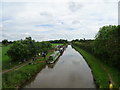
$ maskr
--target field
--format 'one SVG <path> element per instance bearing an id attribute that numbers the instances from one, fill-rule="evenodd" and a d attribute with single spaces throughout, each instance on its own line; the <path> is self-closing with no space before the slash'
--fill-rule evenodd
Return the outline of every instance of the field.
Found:
<path id="1" fill-rule="evenodd" d="M 120 83 L 120 81 L 118 81 L 120 78 L 118 75 L 120 75 L 118 71 L 117 70 L 113 68 L 108 66 L 105 64 L 101 62 L 100 61 L 100 60 L 94 57 L 94 56 L 87 52 L 82 49 L 81 49 L 77 47 L 73 46 L 78 52 L 82 54 L 82 55 L 85 59 L 88 64 L 92 70 L 93 76 L 94 76 L 97 87 L 104 88 L 108 88 L 108 82 L 110 79 L 109 75 L 110 75 L 114 83 L 114 88 L 118 88 L 118 87 Z"/>
<path id="2" fill-rule="evenodd" d="M 57 45 L 62 45 L 64 44 L 60 44 L 56 43 L 57 44 L 52 44 L 53 47 Z"/>
<path id="3" fill-rule="evenodd" d="M 18 62 L 12 62 L 10 57 L 8 57 L 7 52 L 12 45 L 13 44 L 9 45 L 0 47 L 2 48 L 2 70 L 8 69 L 14 67 L 12 66 L 18 65 Z"/>

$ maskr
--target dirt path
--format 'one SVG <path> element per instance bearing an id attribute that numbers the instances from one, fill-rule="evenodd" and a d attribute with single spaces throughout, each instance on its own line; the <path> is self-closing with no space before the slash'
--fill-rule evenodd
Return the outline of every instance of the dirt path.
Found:
<path id="1" fill-rule="evenodd" d="M 33 61 L 31 60 L 27 61 L 25 63 L 15 66 L 12 68 L 5 70 L 1 72 L 0 73 L 4 74 L 5 73 L 15 70 L 17 70 L 21 68 L 31 62 Z M 45 61 L 43 61 L 36 61 L 34 62 L 41 63 Z M 38 57 L 35 59 L 42 59 L 42 57 Z"/>
<path id="2" fill-rule="evenodd" d="M 22 64 L 15 66 L 12 68 L 2 71 L 2 74 L 15 70 L 17 70 L 22 67 L 26 65 L 30 62 L 32 61 L 30 60 Z"/>

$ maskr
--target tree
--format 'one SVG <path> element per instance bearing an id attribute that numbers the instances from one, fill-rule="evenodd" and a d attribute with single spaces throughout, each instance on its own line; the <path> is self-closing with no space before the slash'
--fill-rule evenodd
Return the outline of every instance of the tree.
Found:
<path id="1" fill-rule="evenodd" d="M 107 26 L 103 26 L 103 27 L 99 29 L 99 31 L 95 37 L 95 38 L 94 42 L 93 40 L 79 40 L 81 41 L 73 40 L 72 42 L 75 46 L 79 47 L 87 51 L 88 51 L 93 54 L 97 57 L 100 58 L 101 61 L 104 62 L 109 65 L 113 67 L 116 67 L 119 71 L 120 69 L 120 25 L 116 26 L 114 25 L 111 25 Z"/>
<path id="2" fill-rule="evenodd" d="M 11 47 L 8 51 L 7 53 L 9 57 L 10 56 L 13 61 L 23 61 L 25 58 L 26 60 L 31 58 L 34 57 L 40 53 L 45 52 L 46 52 L 47 55 L 49 48 L 50 50 L 52 46 L 50 42 L 34 42 L 36 41 L 31 39 L 33 38 L 29 37 L 28 37 L 24 40 L 15 41 Z"/>
<path id="3" fill-rule="evenodd" d="M 48 53 L 48 50 L 52 48 L 52 44 L 51 46 L 50 42 L 41 42 L 42 53 L 43 52 Z"/>
<path id="4" fill-rule="evenodd" d="M 8 40 L 6 39 L 5 38 L 2 42 L 3 45 L 7 45 L 8 44 Z"/>
<path id="5" fill-rule="evenodd" d="M 29 49 L 27 45 L 22 43 L 19 41 L 17 41 L 17 42 L 13 44 L 11 48 L 9 49 L 7 53 L 9 57 L 10 56 L 11 57 L 13 61 L 23 61 L 23 60 L 28 58 L 29 56 Z"/>
<path id="6" fill-rule="evenodd" d="M 120 55 L 119 57 L 120 53 L 120 43 L 119 45 L 120 41 L 119 43 L 120 35 L 119 36 L 120 32 L 120 26 L 114 26 L 110 25 L 108 26 L 104 26 L 101 28 L 100 29 L 97 35 L 96 34 L 96 38 L 94 42 L 94 53 L 98 56 L 102 58 L 101 60 L 105 60 L 103 61 L 111 65 L 112 66 L 116 66 L 117 68 L 119 67 L 120 69 L 119 63 L 120 65 Z"/>

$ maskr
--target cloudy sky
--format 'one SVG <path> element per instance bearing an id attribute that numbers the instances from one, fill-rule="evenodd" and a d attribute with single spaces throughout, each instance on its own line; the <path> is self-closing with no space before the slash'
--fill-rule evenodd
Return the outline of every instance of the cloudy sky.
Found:
<path id="1" fill-rule="evenodd" d="M 118 1 L 120 0 L 2 0 L 2 2 L 0 6 L 0 10 L 2 10 L 2 12 L 0 12 L 0 30 L 2 38 L 0 38 L 0 42 L 2 39 L 15 40 L 24 39 L 25 37 L 30 36 L 34 39 L 38 41 L 47 40 L 61 39 L 65 39 L 70 40 L 78 38 L 80 39 L 82 38 L 93 39 L 94 37 L 97 33 L 100 27 L 104 26 L 105 25 L 117 25 L 118 23 Z"/>

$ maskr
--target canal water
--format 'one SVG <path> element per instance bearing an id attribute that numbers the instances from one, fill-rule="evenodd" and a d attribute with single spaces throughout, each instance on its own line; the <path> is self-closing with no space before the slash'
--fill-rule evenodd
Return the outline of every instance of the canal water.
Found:
<path id="1" fill-rule="evenodd" d="M 91 70 L 83 58 L 76 50 L 71 47 L 71 45 L 68 45 L 68 46 L 64 52 L 62 56 L 61 55 L 54 65 L 48 66 L 47 66 L 40 71 L 33 80 L 23 87 L 26 88 L 95 88 L 95 83 L 94 85 L 93 77 L 91 71 Z"/>

